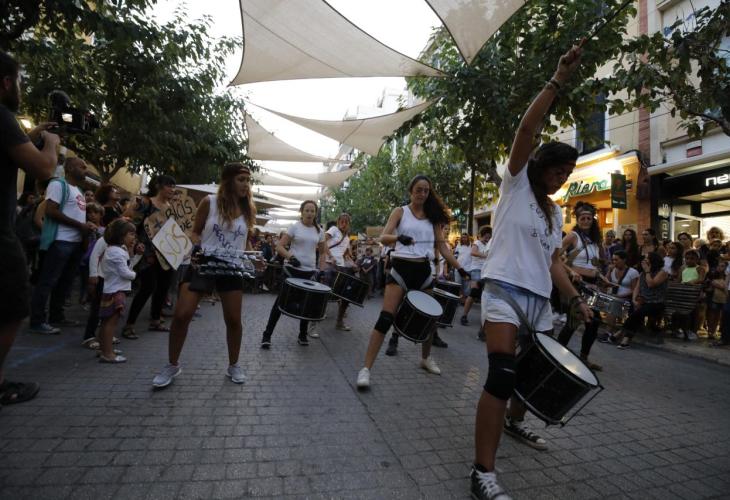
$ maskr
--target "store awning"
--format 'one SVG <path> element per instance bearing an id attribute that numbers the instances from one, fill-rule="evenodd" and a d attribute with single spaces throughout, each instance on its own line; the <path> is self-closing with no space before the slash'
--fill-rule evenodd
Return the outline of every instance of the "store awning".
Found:
<path id="1" fill-rule="evenodd" d="M 426 0 L 440 19 L 453 38 L 462 56 L 469 65 L 480 50 L 489 39 L 521 6 L 525 4 L 525 0 Z"/>
<path id="2" fill-rule="evenodd" d="M 380 42 L 349 21 L 326 2 L 321 0 L 240 0 L 244 40 L 244 49 L 240 69 L 230 85 L 269 81 L 317 78 L 354 77 L 445 76 L 440 71 L 401 54 Z"/>
<path id="3" fill-rule="evenodd" d="M 335 121 L 310 119 L 287 114 L 261 107 L 267 111 L 328 137 L 356 148 L 371 155 L 377 155 L 386 138 L 390 136 L 406 122 L 427 108 L 432 103 L 427 102 L 389 114 L 361 119 Z"/>
<path id="4" fill-rule="evenodd" d="M 328 162 L 333 160 L 305 152 L 286 143 L 264 128 L 249 115 L 245 114 L 245 121 L 246 127 L 248 134 L 248 150 L 247 154 L 251 159 L 258 160 L 288 161 L 303 162 Z"/>

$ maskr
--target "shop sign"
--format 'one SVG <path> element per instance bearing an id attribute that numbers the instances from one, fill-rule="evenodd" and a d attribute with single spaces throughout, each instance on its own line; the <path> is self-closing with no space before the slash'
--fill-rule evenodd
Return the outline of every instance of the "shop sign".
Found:
<path id="1" fill-rule="evenodd" d="M 730 175 L 726 173 L 721 175 L 715 176 L 709 176 L 705 178 L 705 187 L 710 187 L 724 185 L 730 183 Z"/>
<path id="2" fill-rule="evenodd" d="M 618 209 L 627 209 L 627 184 L 625 175 L 618 173 L 613 173 L 611 176 L 611 207 Z"/>
<path id="3" fill-rule="evenodd" d="M 565 194 L 562 199 L 566 203 L 570 198 L 575 197 L 588 195 L 595 192 L 605 191 L 611 189 L 611 183 L 609 179 L 603 179 L 590 182 L 579 181 L 570 183 Z"/>

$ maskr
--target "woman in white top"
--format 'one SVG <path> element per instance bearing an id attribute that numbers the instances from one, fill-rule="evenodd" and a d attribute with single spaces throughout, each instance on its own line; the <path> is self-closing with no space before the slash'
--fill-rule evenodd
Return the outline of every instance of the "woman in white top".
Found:
<path id="1" fill-rule="evenodd" d="M 601 232 L 596 217 L 596 209 L 591 203 L 578 202 L 574 209 L 574 213 L 577 223 L 573 230 L 565 236 L 562 242 L 562 251 L 568 253 L 572 275 L 576 275 L 582 281 L 594 286 L 605 280 L 600 273 Z M 599 311 L 594 310 L 593 318 L 585 323 L 585 330 L 581 340 L 580 358 L 592 369 L 600 371 L 603 367 L 588 360 L 590 350 L 596 339 L 600 321 Z M 557 339 L 562 345 L 567 346 L 577 326 L 566 321 Z"/>
<path id="2" fill-rule="evenodd" d="M 209 277 L 200 275 L 195 265 L 191 265 L 181 280 L 178 299 L 170 329 L 168 352 L 169 362 L 153 380 L 153 387 L 158 388 L 167 387 L 180 372 L 179 359 L 191 321 L 203 294 L 217 290 L 221 303 L 226 327 L 229 364 L 226 375 L 236 384 L 244 383 L 245 375 L 238 362 L 242 338 L 241 310 L 243 290 L 243 277 L 231 275 Z M 193 259 L 197 259 L 200 251 L 230 250 L 242 252 L 248 249 L 248 230 L 254 226 L 256 211 L 250 186 L 251 174 L 249 168 L 242 163 L 235 162 L 224 165 L 217 194 L 204 197 L 198 206 L 192 231 Z"/>
<path id="3" fill-rule="evenodd" d="M 296 278 L 311 279 L 316 272 L 316 253 L 318 249 L 321 255 L 326 251 L 324 244 L 324 233 L 316 221 L 318 206 L 314 201 L 308 200 L 302 203 L 300 207 L 301 220 L 289 227 L 281 237 L 276 247 L 277 254 L 288 260 L 289 266 L 284 267 L 285 273 Z M 279 298 L 277 298 L 272 306 L 266 327 L 262 336 L 261 349 L 267 349 L 271 348 L 271 337 L 281 314 L 278 306 Z M 298 343 L 303 346 L 308 346 L 308 328 L 309 322 L 305 320 L 300 320 Z"/>
<path id="4" fill-rule="evenodd" d="M 555 142 L 542 145 L 531 157 L 533 143 L 558 92 L 579 65 L 581 50 L 575 46 L 561 58 L 556 73 L 537 96 L 523 116 L 513 143 L 507 169 L 504 174 L 499 201 L 495 211 L 490 252 L 482 273 L 488 280 L 482 298 L 482 309 L 489 362 L 489 372 L 477 409 L 475 428 L 475 461 L 471 474 L 471 490 L 473 498 L 509 498 L 497 482 L 494 470 L 496 454 L 503 429 L 533 446 L 545 448 L 545 442 L 521 425 L 525 406 L 512 404 L 509 419 L 505 420 L 507 401 L 512 396 L 516 380 L 516 366 L 515 353 L 518 331 L 528 326 L 538 331 L 552 329 L 552 314 L 549 302 L 553 282 L 572 303 L 578 302 L 582 315 L 589 318 L 593 315 L 573 287 L 560 258 L 562 218 L 560 208 L 548 197 L 560 189 L 574 169 L 579 152 L 570 146 Z M 505 299 L 506 294 L 517 303 L 533 325 L 523 325 L 518 314 Z"/>
<path id="5" fill-rule="evenodd" d="M 455 247 L 454 255 L 461 266 L 465 269 L 469 269 L 471 258 L 471 246 L 470 237 L 467 233 L 463 233 L 460 238 L 459 244 Z M 467 297 L 470 286 L 470 279 L 463 280 L 460 276 L 455 276 L 456 281 L 462 285 L 461 289 L 463 297 Z"/>
<path id="6" fill-rule="evenodd" d="M 390 256 L 390 273 L 386 279 L 383 308 L 371 334 L 364 365 L 357 376 L 357 387 L 362 390 L 370 386 L 370 372 L 386 335 L 394 320 L 394 315 L 406 292 L 410 290 L 424 290 L 432 287 L 433 279 L 430 261 L 434 259 L 437 250 L 466 280 L 468 274 L 459 264 L 453 255 L 447 241 L 442 237 L 442 227 L 450 221 L 450 213 L 433 188 L 430 179 L 423 175 L 417 175 L 411 181 L 408 188 L 411 202 L 392 211 L 380 239 L 385 246 L 395 244 L 395 249 Z M 432 374 L 440 374 L 440 369 L 430 356 L 431 340 L 422 343 L 422 357 L 420 366 Z"/>
<path id="7" fill-rule="evenodd" d="M 617 250 L 612 257 L 612 264 L 607 274 L 607 283 L 611 287 L 611 294 L 630 303 L 632 298 L 634 288 L 638 283 L 640 274 L 636 269 L 628 266 L 628 254 L 623 250 Z M 613 328 L 616 318 L 611 315 L 607 315 L 607 324 Z M 602 342 L 608 342 L 608 336 L 598 339 Z"/>
<path id="8" fill-rule="evenodd" d="M 327 281 L 329 286 L 332 286 L 336 272 L 339 271 L 354 276 L 357 269 L 352 254 L 349 235 L 351 218 L 349 214 L 343 212 L 338 218 L 336 224 L 328 229 L 325 233 L 326 247 L 326 251 L 321 257 L 325 261 L 321 266 L 329 276 Z M 335 329 L 350 332 L 350 327 L 344 324 L 344 316 L 349 303 L 340 298 Z M 310 336 L 319 336 L 315 332 Z"/>
<path id="9" fill-rule="evenodd" d="M 470 276 L 470 292 L 465 303 L 461 320 L 461 324 L 465 326 L 468 325 L 468 314 L 472 306 L 475 299 L 481 297 L 483 286 L 480 281 L 481 277 L 481 271 L 488 255 L 488 244 L 492 236 L 492 228 L 488 226 L 483 226 L 479 231 L 479 238 L 472 246 L 470 254 L 471 258 L 468 269 Z"/>

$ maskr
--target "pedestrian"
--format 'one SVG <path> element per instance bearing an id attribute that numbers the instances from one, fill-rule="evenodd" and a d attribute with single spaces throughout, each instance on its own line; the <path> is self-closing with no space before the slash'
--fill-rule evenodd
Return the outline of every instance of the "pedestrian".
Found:
<path id="1" fill-rule="evenodd" d="M 45 216 L 41 233 L 40 250 L 46 250 L 38 280 L 32 294 L 31 305 L 30 332 L 34 333 L 47 334 L 60 334 L 59 326 L 77 326 L 79 322 L 65 318 L 65 300 L 69 295 L 74 280 L 78 274 L 80 261 L 82 256 L 82 243 L 89 233 L 98 229 L 95 223 L 87 222 L 85 197 L 78 187 L 85 179 L 87 168 L 85 162 L 77 157 L 66 158 L 64 166 L 65 178 L 53 178 L 46 190 Z"/>
<path id="2" fill-rule="evenodd" d="M 469 233 L 462 233 L 459 242 L 454 251 L 454 255 L 461 266 L 465 269 L 470 269 L 471 254 L 472 248 Z M 462 280 L 460 275 L 457 273 L 455 277 L 456 282 L 461 285 L 461 292 L 462 298 L 464 301 L 468 297 L 470 288 L 470 279 Z"/>
<path id="3" fill-rule="evenodd" d="M 242 257 L 242 252 L 251 248 L 248 233 L 255 223 L 256 210 L 251 189 L 251 170 L 242 162 L 231 162 L 223 166 L 217 195 L 209 195 L 202 199 L 197 209 L 192 234 L 194 246 L 193 261 L 182 278 L 170 330 L 168 349 L 168 363 L 153 380 L 153 388 L 167 387 L 181 371 L 179 360 L 187 335 L 189 326 L 203 296 L 217 291 L 222 306 L 226 332 L 229 365 L 226 373 L 233 383 L 240 384 L 245 383 L 245 374 L 239 363 L 242 334 L 241 309 L 244 285 L 242 277 L 234 274 L 210 276 L 201 275 L 195 261 L 203 258 L 199 254 L 218 254 L 217 259 L 235 263 Z M 222 251 L 232 251 L 230 257 L 219 256 Z"/>
<path id="4" fill-rule="evenodd" d="M 138 316 L 148 300 L 152 297 L 150 308 L 150 320 L 148 330 L 163 332 L 170 330 L 162 324 L 161 313 L 167 296 L 167 292 L 174 273 L 173 269 L 163 268 L 150 237 L 144 227 L 145 220 L 158 211 L 164 214 L 171 208 L 170 203 L 175 195 L 175 179 L 167 175 L 160 175 L 151 181 L 147 195 L 136 199 L 135 203 L 130 203 L 124 215 L 136 223 L 138 241 L 144 244 L 145 252 L 138 266 L 139 287 L 133 299 L 125 325 L 122 330 L 122 336 L 133 340 L 139 338 L 134 328 Z"/>
<path id="5" fill-rule="evenodd" d="M 105 226 L 109 225 L 112 221 L 121 216 L 122 212 L 120 202 L 120 195 L 118 189 L 114 186 L 110 184 L 104 184 L 98 188 L 95 194 L 96 201 L 103 206 L 104 212 L 102 220 L 102 224 Z"/>
<path id="6" fill-rule="evenodd" d="M 469 266 L 467 269 L 470 275 L 470 283 L 469 294 L 465 302 L 460 323 L 465 326 L 469 324 L 468 319 L 468 314 L 475 300 L 481 297 L 483 286 L 480 281 L 482 268 L 487 258 L 488 254 L 489 242 L 492 236 L 492 228 L 488 226 L 482 226 L 479 231 L 479 237 L 474 243 L 471 248 Z"/>
<path id="7" fill-rule="evenodd" d="M 410 201 L 407 205 L 395 208 L 391 213 L 380 238 L 384 245 L 395 244 L 395 250 L 391 253 L 390 272 L 387 278 L 382 311 L 371 333 L 363 367 L 359 372 L 357 378 L 357 388 L 362 389 L 370 387 L 370 372 L 385 338 L 394 321 L 396 312 L 406 293 L 411 290 L 427 290 L 433 288 L 433 276 L 430 262 L 434 260 L 436 250 L 465 278 L 469 276 L 466 270 L 460 267 L 443 235 L 443 226 L 450 222 L 450 212 L 433 188 L 431 180 L 424 175 L 417 175 L 409 182 L 408 189 Z M 431 337 L 421 347 L 420 367 L 433 374 L 440 375 L 441 371 L 431 355 Z M 397 336 L 394 332 L 388 345 L 393 355 L 397 349 Z"/>
<path id="8" fill-rule="evenodd" d="M 87 221 L 95 225 L 97 229 L 89 232 L 85 241 L 79 269 L 79 273 L 81 278 L 81 287 L 79 297 L 79 303 L 86 307 L 88 299 L 87 294 L 89 271 L 89 262 L 92 251 L 98 240 L 102 238 L 104 230 L 104 226 L 102 226 L 104 211 L 103 207 L 94 201 L 90 201 L 86 207 Z"/>
<path id="9" fill-rule="evenodd" d="M 667 246 L 666 254 L 664 258 L 664 265 L 663 269 L 667 274 L 670 281 L 681 281 L 681 270 L 684 264 L 684 249 L 681 243 L 677 242 L 670 242 Z"/>
<path id="10" fill-rule="evenodd" d="M 364 256 L 358 261 L 358 266 L 360 270 L 360 276 L 368 285 L 368 298 L 372 298 L 373 294 L 373 289 L 375 277 L 375 270 L 377 263 L 376 259 L 373 255 L 372 246 L 366 247 Z"/>
<path id="11" fill-rule="evenodd" d="M 15 232 L 17 185 L 18 168 L 39 180 L 47 180 L 53 175 L 57 162 L 57 147 L 60 141 L 58 136 L 47 131 L 53 123 L 41 123 L 26 135 L 21 129 L 16 118 L 21 103 L 20 68 L 18 62 L 4 52 L 0 51 L 0 243 L 0 322 L 0 406 L 28 401 L 36 396 L 40 388 L 36 382 L 15 382 L 4 377 L 3 366 L 17 335 L 21 323 L 29 314 L 30 283 L 27 264 L 22 246 Z M 41 143 L 40 148 L 34 145 Z"/>
<path id="12" fill-rule="evenodd" d="M 566 235 L 562 241 L 562 250 L 573 258 L 569 259 L 571 272 L 596 292 L 598 286 L 604 284 L 605 280 L 598 267 L 601 259 L 601 250 L 600 245 L 601 239 L 600 228 L 596 217 L 597 213 L 595 206 L 589 203 L 578 202 L 573 210 L 577 223 L 571 232 Z M 584 323 L 585 329 L 581 341 L 580 357 L 589 368 L 596 371 L 601 371 L 602 367 L 596 363 L 589 361 L 588 357 L 592 346 L 596 339 L 601 320 L 600 311 L 593 309 L 593 317 Z M 558 335 L 558 340 L 563 346 L 567 346 L 574 332 L 578 325 L 567 321 Z"/>
<path id="13" fill-rule="evenodd" d="M 656 236 L 656 232 L 651 228 L 646 228 L 642 233 L 642 243 L 640 246 L 640 256 L 643 258 L 651 252 L 656 252 L 660 254 L 660 256 L 664 257 L 664 248 L 659 242 Z"/>
<path id="14" fill-rule="evenodd" d="M 560 189 L 575 167 L 578 153 L 571 145 L 555 142 L 542 144 L 532 156 L 533 143 L 559 90 L 563 88 L 580 63 L 581 49 L 574 47 L 560 58 L 557 71 L 533 101 L 523 116 L 516 135 L 500 189 L 499 201 L 494 214 L 494 234 L 489 255 L 481 274 L 489 280 L 482 295 L 482 308 L 489 364 L 488 376 L 478 404 L 475 426 L 475 459 L 470 477 L 472 497 L 478 500 L 497 499 L 508 500 L 509 496 L 497 481 L 495 470 L 496 453 L 503 430 L 535 448 L 546 449 L 545 440 L 528 429 L 523 422 L 525 407 L 512 398 L 509 417 L 505 419 L 507 401 L 512 397 L 516 381 L 515 349 L 519 330 L 552 331 L 552 314 L 549 300 L 553 282 L 572 304 L 576 304 L 586 320 L 593 314 L 573 287 L 560 257 L 562 218 L 561 209 L 548 197 Z M 519 314 L 526 315 L 531 324 L 523 326 Z M 514 301 L 523 310 L 520 314 L 509 305 Z"/>
<path id="15" fill-rule="evenodd" d="M 353 257 L 354 254 L 351 249 L 349 236 L 350 224 L 351 220 L 350 215 L 346 213 L 341 213 L 337 219 L 336 224 L 329 228 L 325 233 L 325 252 L 321 257 L 325 260 L 321 267 L 325 270 L 326 276 L 326 281 L 331 287 L 334 282 L 335 275 L 339 272 L 352 276 L 354 276 L 357 270 Z M 343 331 L 351 331 L 350 327 L 344 323 L 344 319 L 349 303 L 348 301 L 341 299 L 339 301 L 335 329 Z M 312 336 L 319 336 L 313 332 Z"/>
<path id="16" fill-rule="evenodd" d="M 283 232 L 276 247 L 277 254 L 284 259 L 288 260 L 288 266 L 284 266 L 284 271 L 287 276 L 298 278 L 312 279 L 316 273 L 317 251 L 322 255 L 326 252 L 324 233 L 315 220 L 319 209 L 315 201 L 307 200 L 300 205 L 300 220 Z M 272 306 L 266 326 L 262 336 L 261 349 L 270 349 L 272 336 L 281 314 L 278 306 L 279 302 L 279 296 Z M 308 346 L 308 332 L 309 322 L 305 320 L 300 320 L 298 344 L 302 346 Z"/>
<path id="17" fill-rule="evenodd" d="M 629 266 L 638 268 L 641 258 L 636 231 L 628 227 L 623 233 L 621 243 L 623 249 L 627 254 L 627 262 Z"/>
<path id="18" fill-rule="evenodd" d="M 132 269 L 131 257 L 136 245 L 136 228 L 134 224 L 125 219 L 118 219 L 110 224 L 103 237 L 107 245 L 102 258 L 100 266 L 103 279 L 103 286 L 99 309 L 99 316 L 102 322 L 99 336 L 100 350 L 99 363 L 124 363 L 128 360 L 119 353 L 114 351 L 113 344 L 113 339 L 118 323 L 124 312 L 127 296 L 131 291 L 131 285 L 137 274 Z"/>

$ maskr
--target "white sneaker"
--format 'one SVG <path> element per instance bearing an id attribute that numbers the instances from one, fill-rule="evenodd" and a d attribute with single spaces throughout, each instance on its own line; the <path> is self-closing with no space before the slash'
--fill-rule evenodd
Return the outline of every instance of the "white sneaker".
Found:
<path id="1" fill-rule="evenodd" d="M 239 384 L 243 384 L 246 379 L 245 375 L 241 367 L 237 364 L 228 366 L 227 374 L 233 383 Z"/>
<path id="2" fill-rule="evenodd" d="M 181 369 L 179 365 L 175 365 L 167 364 L 158 375 L 154 377 L 153 382 L 153 387 L 157 388 L 161 388 L 166 387 L 171 384 L 174 378 L 181 373 Z"/>
<path id="3" fill-rule="evenodd" d="M 425 359 L 421 359 L 420 367 L 433 374 L 440 375 L 441 371 L 433 358 L 430 356 Z"/>
<path id="4" fill-rule="evenodd" d="M 369 388 L 370 384 L 370 370 L 364 366 L 358 373 L 357 380 L 356 384 L 358 389 L 362 389 Z"/>
<path id="5" fill-rule="evenodd" d="M 505 491 L 498 483 L 494 472 L 481 472 L 472 467 L 470 476 L 471 482 L 471 495 L 474 500 L 513 500 Z"/>

